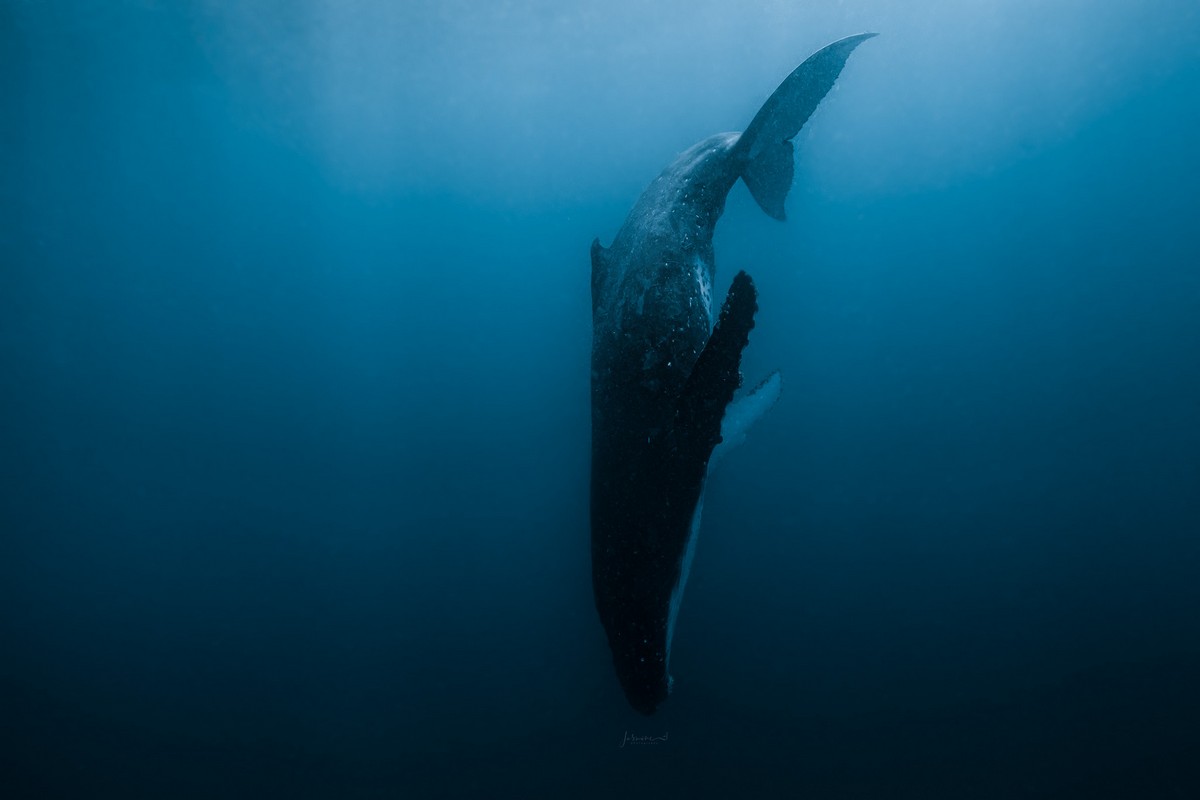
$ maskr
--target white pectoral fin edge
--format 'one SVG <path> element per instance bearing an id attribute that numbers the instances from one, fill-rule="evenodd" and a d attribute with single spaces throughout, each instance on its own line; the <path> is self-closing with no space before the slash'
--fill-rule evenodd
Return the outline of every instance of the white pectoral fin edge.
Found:
<path id="1" fill-rule="evenodd" d="M 745 440 L 748 429 L 776 404 L 781 394 L 782 382 L 780 371 L 775 371 L 749 393 L 729 404 L 722 419 L 721 430 L 722 440 L 714 449 L 709 459 L 707 475 L 711 475 L 716 465 L 725 454 Z M 681 566 L 680 575 L 670 599 L 666 645 L 666 661 L 669 672 L 670 655 L 675 626 L 683 594 L 693 562 L 703 508 L 703 491 L 695 509 Z"/>
<path id="2" fill-rule="evenodd" d="M 744 442 L 749 428 L 775 405 L 781 395 L 782 381 L 780 371 L 774 371 L 748 394 L 735 400 L 727 407 L 721 423 L 721 441 L 714 449 L 709 460 L 708 471 L 710 475 L 724 456 L 731 450 Z"/>

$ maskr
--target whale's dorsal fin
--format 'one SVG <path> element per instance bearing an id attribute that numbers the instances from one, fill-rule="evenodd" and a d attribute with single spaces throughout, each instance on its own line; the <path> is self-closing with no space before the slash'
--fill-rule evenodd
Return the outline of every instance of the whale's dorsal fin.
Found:
<path id="1" fill-rule="evenodd" d="M 738 147 L 743 150 L 746 161 L 742 176 L 756 200 L 767 214 L 779 220 L 784 220 L 783 202 L 793 180 L 793 152 L 791 140 L 800 130 L 832 87 L 853 50 L 862 42 L 878 34 L 865 33 L 847 37 L 832 43 L 813 54 L 790 74 L 763 105 L 739 140 Z"/>

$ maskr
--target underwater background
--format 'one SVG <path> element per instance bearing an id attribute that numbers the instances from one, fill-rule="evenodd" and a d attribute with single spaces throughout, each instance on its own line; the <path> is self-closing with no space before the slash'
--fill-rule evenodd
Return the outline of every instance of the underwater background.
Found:
<path id="1" fill-rule="evenodd" d="M 2 0 L 0 19 L 0 795 L 7 797 L 804 797 L 825 798 L 1200 797 L 1200 6 L 1192 0 L 886 0 L 734 3 L 729 0 L 98 2 Z M 588 537 L 590 240 L 610 241 L 641 190 L 678 152 L 714 132 L 742 129 L 778 83 L 816 48 L 864 29 L 881 33 L 855 51 L 836 86 L 801 133 L 787 223 L 767 219 L 739 183 L 716 230 L 719 290 L 743 267 L 758 283 L 760 310 L 743 365 L 748 385 L 782 368 L 784 397 L 710 481 L 701 535 L 673 647 L 674 695 L 652 718 L 632 712 L 621 694 L 591 596 Z"/>

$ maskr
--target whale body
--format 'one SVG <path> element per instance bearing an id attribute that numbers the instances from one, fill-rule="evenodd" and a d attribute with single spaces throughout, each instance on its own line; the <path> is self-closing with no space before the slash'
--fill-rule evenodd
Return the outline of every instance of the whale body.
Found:
<path id="1" fill-rule="evenodd" d="M 784 200 L 793 180 L 793 139 L 833 85 L 854 48 L 876 34 L 866 33 L 841 39 L 817 51 L 786 78 L 742 133 L 715 134 L 685 151 L 645 189 L 608 248 L 592 243 L 593 347 L 591 365 L 592 435 L 590 522 L 594 598 L 624 694 L 634 709 L 651 715 L 667 697 L 672 683 L 668 667 L 676 619 L 695 548 L 705 481 L 724 450 L 744 438 L 746 429 L 773 405 L 782 387 L 776 371 L 744 398 L 731 402 L 741 383 L 740 362 L 758 308 L 753 280 L 743 271 L 733 278 L 719 314 L 715 314 L 713 232 L 731 188 L 740 177 L 765 213 L 783 221 Z"/>

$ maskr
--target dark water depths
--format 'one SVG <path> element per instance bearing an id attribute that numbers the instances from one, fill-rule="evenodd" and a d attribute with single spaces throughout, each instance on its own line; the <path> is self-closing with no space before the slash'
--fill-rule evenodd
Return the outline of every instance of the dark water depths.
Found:
<path id="1" fill-rule="evenodd" d="M 1200 11 L 1190 2 L 774 3 L 381 3 L 8 3 L 0 8 L 0 781 L 4 797 L 1192 797 L 1200 795 L 1200 199 Z M 824 42 L 875 29 L 801 136 L 787 224 L 766 219 L 739 185 L 717 230 L 718 286 L 743 267 L 756 276 L 761 308 L 744 365 L 749 381 L 781 367 L 785 396 L 713 479 L 672 660 L 676 694 L 650 719 L 624 705 L 591 599 L 587 536 L 589 241 L 609 241 L 640 190 L 679 150 L 716 131 L 740 129 L 782 77 Z M 668 739 L 620 747 L 626 734 Z"/>

